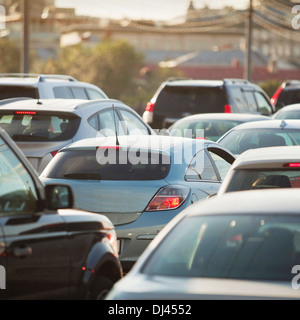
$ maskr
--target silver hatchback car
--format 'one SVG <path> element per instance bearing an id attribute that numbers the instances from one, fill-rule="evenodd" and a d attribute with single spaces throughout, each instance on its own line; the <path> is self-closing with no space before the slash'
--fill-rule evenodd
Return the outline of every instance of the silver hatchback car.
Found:
<path id="1" fill-rule="evenodd" d="M 1 104 L 0 111 L 0 125 L 11 137 L 16 142 L 37 172 L 41 173 L 52 158 L 56 155 L 57 151 L 69 144 L 81 139 L 102 136 L 119 135 L 125 135 L 133 133 L 143 135 L 150 135 L 155 133 L 142 119 L 134 110 L 120 101 L 111 99 L 89 100 L 65 99 L 45 99 L 41 100 L 31 99 L 22 99 L 14 101 L 9 101 L 5 104 Z"/>

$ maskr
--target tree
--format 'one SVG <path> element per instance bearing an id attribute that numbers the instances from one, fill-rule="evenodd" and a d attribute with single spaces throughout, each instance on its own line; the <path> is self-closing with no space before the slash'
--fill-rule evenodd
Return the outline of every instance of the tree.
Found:
<path id="1" fill-rule="evenodd" d="M 19 49 L 14 42 L 13 42 L 6 38 L 0 38 L 0 57 L 1 55 L 0 64 L 0 72 L 3 73 L 18 73 L 20 69 L 20 54 Z"/>

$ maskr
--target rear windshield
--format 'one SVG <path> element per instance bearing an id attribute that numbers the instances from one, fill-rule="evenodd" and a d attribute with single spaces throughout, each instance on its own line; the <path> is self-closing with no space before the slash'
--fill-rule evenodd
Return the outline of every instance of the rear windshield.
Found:
<path id="1" fill-rule="evenodd" d="M 141 151 L 139 152 L 125 150 L 98 148 L 93 150 L 67 150 L 60 152 L 56 155 L 55 160 L 46 169 L 42 176 L 51 178 L 62 179 L 91 180 L 159 180 L 166 178 L 170 169 L 170 162 L 168 156 L 158 152 Z"/>
<path id="2" fill-rule="evenodd" d="M 293 169 L 287 170 L 272 170 L 255 169 L 251 170 L 235 170 L 235 172 L 228 187 L 227 192 L 231 192 L 238 191 L 259 189 L 282 188 L 300 188 L 300 170 Z"/>
<path id="3" fill-rule="evenodd" d="M 12 86 L 4 85 L 6 86 L 1 85 L 0 88 L 0 100 L 12 98 L 26 97 L 33 98 L 37 98 L 37 89 L 33 87 L 17 86 Z"/>
<path id="4" fill-rule="evenodd" d="M 240 154 L 250 149 L 263 148 L 267 147 L 280 146 L 287 146 L 300 145 L 300 129 L 284 129 L 284 130 L 280 128 L 276 129 L 265 129 L 255 128 L 257 129 L 241 130 L 236 130 L 232 131 L 222 139 L 218 141 L 221 145 L 227 148 L 234 154 Z"/>
<path id="5" fill-rule="evenodd" d="M 299 89 L 283 90 L 278 99 L 276 106 L 281 106 L 293 104 L 298 103 L 300 102 L 300 87 Z"/>
<path id="6" fill-rule="evenodd" d="M 157 98 L 155 109 L 158 112 L 162 111 L 172 113 L 178 113 L 187 112 L 193 114 L 199 113 L 203 113 L 224 112 L 225 99 L 225 95 L 222 87 L 205 87 L 165 86 Z"/>
<path id="7" fill-rule="evenodd" d="M 0 127 L 4 129 L 11 137 L 15 141 L 65 141 L 73 138 L 78 129 L 80 122 L 80 118 L 72 114 L 58 114 L 29 111 L 25 114 L 17 114 L 26 112 L 22 111 L 13 112 L 7 111 L 2 111 L 0 114 Z"/>

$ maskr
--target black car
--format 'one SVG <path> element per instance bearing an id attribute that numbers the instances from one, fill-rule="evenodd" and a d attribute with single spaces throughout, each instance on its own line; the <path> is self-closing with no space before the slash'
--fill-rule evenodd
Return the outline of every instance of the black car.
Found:
<path id="1" fill-rule="evenodd" d="M 118 258 L 116 234 L 113 226 L 109 219 L 101 215 L 78 210 L 70 209 L 73 205 L 72 192 L 70 187 L 62 185 L 49 185 L 45 187 L 28 161 L 20 150 L 2 128 L 0 130 L 0 290 L 0 299 L 101 299 L 122 276 L 122 269 Z"/>
<path id="2" fill-rule="evenodd" d="M 274 94 L 271 99 L 271 102 L 276 111 L 287 105 L 296 104 L 296 103 L 300 103 L 300 81 L 298 80 L 290 80 L 282 83 L 282 85 L 278 87 L 278 88 Z"/>
<path id="3" fill-rule="evenodd" d="M 246 80 L 234 79 L 226 79 L 222 81 L 216 80 L 170 80 L 163 83 L 156 92 L 150 102 L 149 101 L 142 118 L 154 129 L 160 129 L 167 128 L 179 119 L 193 114 L 206 113 L 250 113 L 266 115 L 271 115 L 275 110 L 271 104 L 270 99 L 264 91 L 258 86 Z"/>

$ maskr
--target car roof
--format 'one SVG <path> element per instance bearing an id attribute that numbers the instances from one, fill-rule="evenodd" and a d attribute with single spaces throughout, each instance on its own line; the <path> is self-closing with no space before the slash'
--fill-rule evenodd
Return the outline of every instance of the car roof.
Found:
<path id="1" fill-rule="evenodd" d="M 241 154 L 236 160 L 232 166 L 232 170 L 239 169 L 268 169 L 283 168 L 284 165 L 288 163 L 300 163 L 300 146 L 279 146 L 277 147 L 273 147 L 253 149 L 248 150 Z"/>
<path id="2" fill-rule="evenodd" d="M 13 73 L 1 73 L 0 76 L 0 85 L 7 84 L 21 85 L 28 84 L 32 84 L 31 85 L 43 82 L 66 82 L 81 83 L 72 77 L 67 75 L 53 74 L 25 74 L 19 73 L 21 74 Z"/>
<path id="3" fill-rule="evenodd" d="M 254 119 L 271 120 L 269 117 L 257 114 L 246 114 L 234 113 L 228 114 L 230 113 L 205 113 L 201 114 L 197 114 L 188 116 L 177 121 L 180 122 L 187 121 L 208 120 L 226 120 L 230 121 L 232 120 L 241 121 L 245 121 Z"/>
<path id="4" fill-rule="evenodd" d="M 223 86 L 224 82 L 220 80 L 192 80 L 188 79 L 190 80 L 177 80 L 167 81 L 166 80 L 165 85 L 170 86 L 201 86 L 210 87 Z"/>
<path id="5" fill-rule="evenodd" d="M 187 138 L 179 137 L 166 136 L 152 135 L 130 135 L 126 136 L 118 136 L 119 146 L 129 148 L 144 149 L 148 149 L 160 151 L 167 151 L 176 146 L 180 146 L 186 144 L 191 146 L 195 145 L 199 147 L 200 149 L 209 144 L 217 144 L 211 141 L 207 140 L 199 140 Z M 100 137 L 84 139 L 75 142 L 69 145 L 62 150 L 68 149 L 89 148 L 93 149 L 102 146 L 116 146 L 116 137 L 112 136 L 107 137 Z"/>
<path id="6" fill-rule="evenodd" d="M 226 193 L 218 197 L 214 197 L 209 199 L 201 200 L 185 209 L 185 215 L 193 216 L 208 215 L 214 214 L 216 215 L 255 214 L 259 215 L 264 214 L 295 214 L 300 215 L 300 204 L 299 197 L 300 193 L 299 189 L 292 189 L 279 189 L 257 190 L 253 190 L 241 191 Z"/>
<path id="7" fill-rule="evenodd" d="M 91 106 L 97 103 L 97 104 L 102 103 L 107 105 L 111 102 L 116 102 L 120 103 L 121 102 L 113 99 L 86 100 L 80 99 L 22 99 L 24 100 L 18 99 L 8 99 L 0 101 L 0 110 L 27 110 L 29 109 L 35 111 L 64 111 L 71 112 L 87 106 Z"/>
<path id="8" fill-rule="evenodd" d="M 278 128 L 287 129 L 299 129 L 300 131 L 300 120 L 292 120 L 288 119 L 284 120 L 275 120 L 269 119 L 271 120 L 246 122 L 247 123 L 240 124 L 232 129 L 230 130 L 232 131 L 236 130 L 253 129 L 263 128 L 268 129 L 274 129 Z"/>

